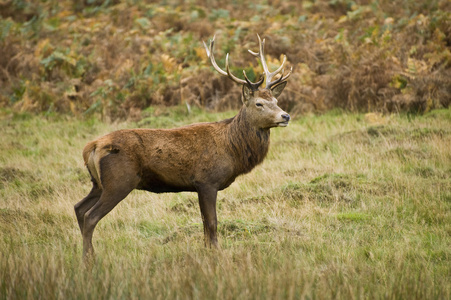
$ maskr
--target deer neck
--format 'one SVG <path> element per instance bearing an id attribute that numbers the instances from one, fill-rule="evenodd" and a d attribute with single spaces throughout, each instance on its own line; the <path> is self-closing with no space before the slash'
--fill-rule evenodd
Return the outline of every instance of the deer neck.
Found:
<path id="1" fill-rule="evenodd" d="M 230 124 L 228 132 L 229 147 L 229 151 L 236 161 L 235 170 L 240 174 L 250 172 L 254 167 L 262 162 L 268 152 L 270 141 L 270 130 L 258 128 L 250 124 L 245 108 L 244 106 L 236 116 L 235 116 Z"/>

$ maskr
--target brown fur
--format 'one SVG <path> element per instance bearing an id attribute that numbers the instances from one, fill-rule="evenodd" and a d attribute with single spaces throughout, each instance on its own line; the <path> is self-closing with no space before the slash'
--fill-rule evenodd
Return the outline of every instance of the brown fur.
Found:
<path id="1" fill-rule="evenodd" d="M 249 128 L 242 116 L 245 112 L 241 112 L 235 118 L 215 123 L 196 124 L 175 129 L 136 129 L 116 131 L 87 144 L 83 152 L 84 161 L 96 183 L 101 187 L 105 182 L 103 174 L 105 166 L 119 157 L 127 162 L 136 172 L 139 182 L 136 188 L 158 193 L 165 192 L 196 191 L 196 185 L 208 183 L 220 191 L 229 186 L 238 175 L 249 172 L 253 167 L 262 162 L 268 150 L 269 142 L 269 129 L 263 129 Z"/>

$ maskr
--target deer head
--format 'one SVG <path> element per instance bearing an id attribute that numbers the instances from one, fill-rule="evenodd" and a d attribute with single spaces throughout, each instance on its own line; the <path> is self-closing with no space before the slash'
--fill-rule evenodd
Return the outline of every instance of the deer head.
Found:
<path id="1" fill-rule="evenodd" d="M 286 86 L 288 77 L 291 75 L 292 69 L 284 76 L 283 68 L 286 62 L 286 56 L 284 55 L 282 64 L 278 69 L 273 72 L 269 71 L 265 58 L 264 49 L 265 39 L 261 40 L 260 36 L 257 34 L 259 45 L 259 52 L 248 50 L 254 57 L 259 57 L 263 68 L 263 74 L 257 82 L 251 82 L 243 69 L 244 80 L 233 75 L 230 70 L 229 63 L 229 53 L 226 57 L 226 71 L 222 70 L 217 64 L 213 55 L 215 37 L 211 40 L 209 48 L 204 42 L 207 55 L 210 59 L 213 66 L 219 73 L 228 77 L 235 82 L 243 86 L 242 93 L 242 98 L 246 113 L 250 123 L 259 128 L 266 129 L 273 127 L 286 127 L 291 117 L 277 105 L 277 98 Z M 278 79 L 273 80 L 274 77 L 281 72 Z M 262 86 L 265 81 L 264 88 Z"/>

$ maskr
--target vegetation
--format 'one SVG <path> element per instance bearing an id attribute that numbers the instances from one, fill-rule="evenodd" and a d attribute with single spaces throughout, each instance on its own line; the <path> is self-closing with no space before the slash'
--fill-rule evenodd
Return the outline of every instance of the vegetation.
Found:
<path id="1" fill-rule="evenodd" d="M 218 197 L 220 251 L 204 248 L 201 219 L 196 197 L 194 193 L 158 194 L 135 191 L 100 222 L 94 237 L 98 257 L 90 273 L 81 264 L 82 241 L 72 206 L 89 192 L 90 182 L 81 158 L 81 149 L 88 140 L 115 129 L 141 126 L 172 127 L 199 121 L 213 121 L 232 116 L 233 112 L 208 114 L 195 107 L 189 115 L 184 106 L 143 111 L 143 121 L 108 124 L 100 122 L 94 117 L 84 120 L 60 115 L 43 117 L 3 110 L 1 115 L 2 141 L 0 154 L 0 299 L 119 299 L 187 299 L 328 299 L 379 298 L 392 299 L 449 299 L 451 294 L 451 155 L 450 109 L 436 110 L 421 116 L 404 114 L 387 117 L 376 114 L 352 114 L 333 111 L 322 115 L 297 118 L 286 128 L 272 130 L 272 145 L 266 161 L 251 173 L 241 177 Z"/>
<path id="2" fill-rule="evenodd" d="M 0 3 L 0 105 L 22 112 L 61 112 L 76 115 L 100 114 L 108 120 L 122 119 L 139 120 L 143 109 L 153 105 L 188 105 L 220 110 L 239 107 L 239 87 L 217 75 L 206 58 L 202 44 L 216 33 L 218 58 L 223 64 L 226 52 L 231 52 L 235 74 L 240 75 L 243 67 L 253 79 L 261 73 L 260 68 L 247 52 L 249 48 L 256 50 L 256 32 L 267 39 L 268 60 L 274 66 L 278 65 L 282 54 L 286 54 L 294 71 L 288 88 L 281 98 L 281 105 L 291 113 L 322 112 L 336 107 L 353 111 L 396 112 L 400 111 L 425 112 L 435 108 L 448 107 L 451 101 L 451 3 L 447 0 L 415 1 L 411 0 L 395 1 L 381 0 L 375 1 L 329 0 L 304 1 L 278 0 L 257 1 L 177 0 L 153 1 L 123 0 L 87 0 L 83 1 L 57 0 L 28 1 L 24 0 L 7 0 Z"/>

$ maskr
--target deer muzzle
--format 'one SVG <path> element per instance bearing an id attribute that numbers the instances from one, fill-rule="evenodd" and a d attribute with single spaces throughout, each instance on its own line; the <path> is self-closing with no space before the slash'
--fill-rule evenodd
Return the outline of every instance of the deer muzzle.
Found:
<path id="1" fill-rule="evenodd" d="M 281 119 L 283 120 L 277 123 L 278 127 L 284 127 L 288 126 L 288 124 L 291 118 L 289 114 L 285 113 L 284 113 L 280 115 Z"/>

